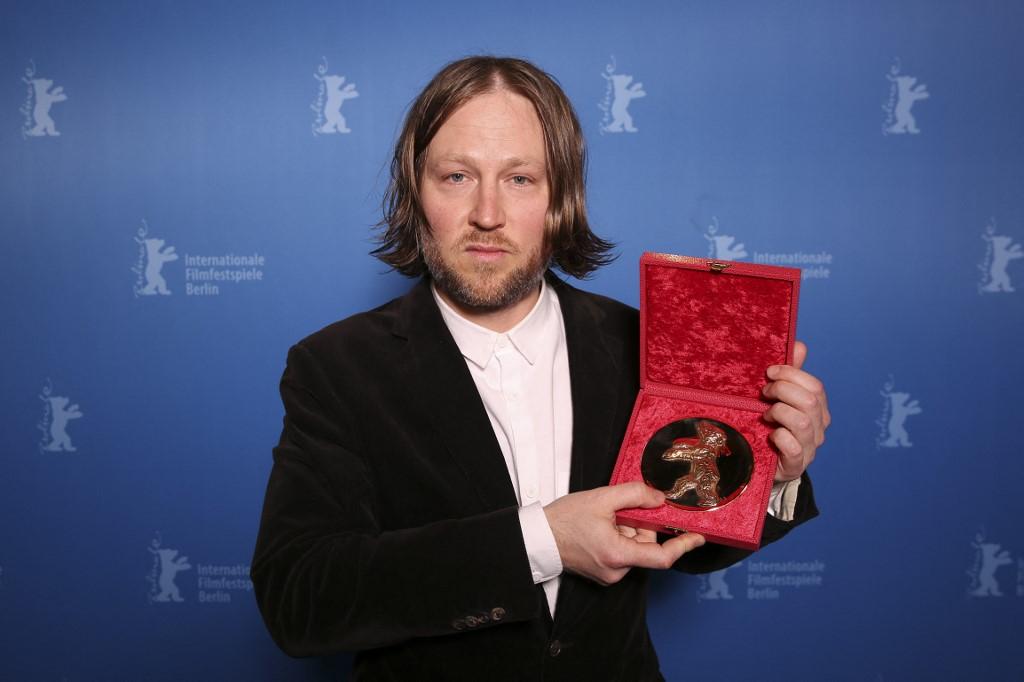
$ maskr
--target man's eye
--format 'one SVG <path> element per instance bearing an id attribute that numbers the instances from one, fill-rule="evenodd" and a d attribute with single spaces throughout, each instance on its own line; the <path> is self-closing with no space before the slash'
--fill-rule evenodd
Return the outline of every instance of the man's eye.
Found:
<path id="1" fill-rule="evenodd" d="M 448 175 L 448 179 L 454 183 L 459 184 L 457 183 L 462 183 L 465 179 L 465 174 L 456 172 L 458 173 L 452 173 Z"/>
<path id="2" fill-rule="evenodd" d="M 521 175 L 517 175 L 512 178 L 514 184 L 519 185 L 525 185 L 529 183 L 529 177 Z"/>

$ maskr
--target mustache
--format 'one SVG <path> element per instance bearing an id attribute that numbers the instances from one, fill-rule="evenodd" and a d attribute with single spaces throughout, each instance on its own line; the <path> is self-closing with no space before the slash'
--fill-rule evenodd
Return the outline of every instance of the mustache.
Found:
<path id="1" fill-rule="evenodd" d="M 515 254 L 519 252 L 519 248 L 511 241 L 499 234 L 489 233 L 480 234 L 478 233 L 467 233 L 457 241 L 457 247 L 461 249 L 469 247 L 482 247 L 499 248 L 510 253 Z"/>

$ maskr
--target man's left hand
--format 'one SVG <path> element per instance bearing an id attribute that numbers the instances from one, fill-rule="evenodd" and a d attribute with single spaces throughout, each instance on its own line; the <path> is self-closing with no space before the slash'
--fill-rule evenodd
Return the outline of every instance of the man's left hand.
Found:
<path id="1" fill-rule="evenodd" d="M 824 441 L 824 434 L 831 421 L 825 390 L 821 381 L 801 369 L 807 355 L 807 346 L 798 340 L 794 348 L 794 361 L 792 365 L 772 365 L 767 370 L 768 382 L 762 392 L 765 398 L 776 401 L 763 415 L 766 420 L 779 426 L 769 437 L 779 450 L 779 460 L 775 477 L 775 481 L 787 481 L 799 478 L 813 460 L 817 449 Z"/>

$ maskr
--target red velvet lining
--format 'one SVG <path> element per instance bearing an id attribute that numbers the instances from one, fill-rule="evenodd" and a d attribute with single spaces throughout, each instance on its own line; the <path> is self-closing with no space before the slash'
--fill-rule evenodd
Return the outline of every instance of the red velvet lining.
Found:
<path id="1" fill-rule="evenodd" d="M 645 267 L 644 307 L 645 319 L 645 372 L 647 381 L 757 399 L 766 380 L 763 374 L 769 365 L 786 362 L 791 326 L 790 311 L 794 287 L 793 281 L 732 272 L 712 273 L 703 268 L 647 263 Z"/>

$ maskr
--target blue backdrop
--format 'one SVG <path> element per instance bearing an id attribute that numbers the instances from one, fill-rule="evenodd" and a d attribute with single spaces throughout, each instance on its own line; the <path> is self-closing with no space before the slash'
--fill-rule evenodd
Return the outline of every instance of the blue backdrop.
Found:
<path id="1" fill-rule="evenodd" d="M 293 661 L 275 649 L 260 621 L 246 576 L 281 413 L 276 387 L 288 345 L 326 324 L 403 293 L 409 283 L 368 256 L 393 142 L 408 103 L 442 63 L 477 51 L 527 57 L 556 75 L 574 102 L 588 136 L 590 209 L 598 233 L 619 243 L 620 258 L 584 286 L 636 305 L 639 254 L 652 250 L 804 267 L 799 334 L 810 346 L 809 370 L 826 380 L 835 422 L 812 470 L 823 517 L 737 566 L 708 577 L 657 576 L 651 596 L 651 627 L 667 678 L 883 680 L 1021 679 L 1024 669 L 1019 643 L 1024 599 L 1020 425 L 1024 280 L 1022 4 L 1003 2 L 538 2 L 457 4 L 356 2 L 261 3 L 170 1 L 80 3 L 8 2 L 0 12 L 0 185 L 4 468 L 0 488 L 0 678 L 15 680 L 328 679 L 347 676 L 349 660 Z"/>

